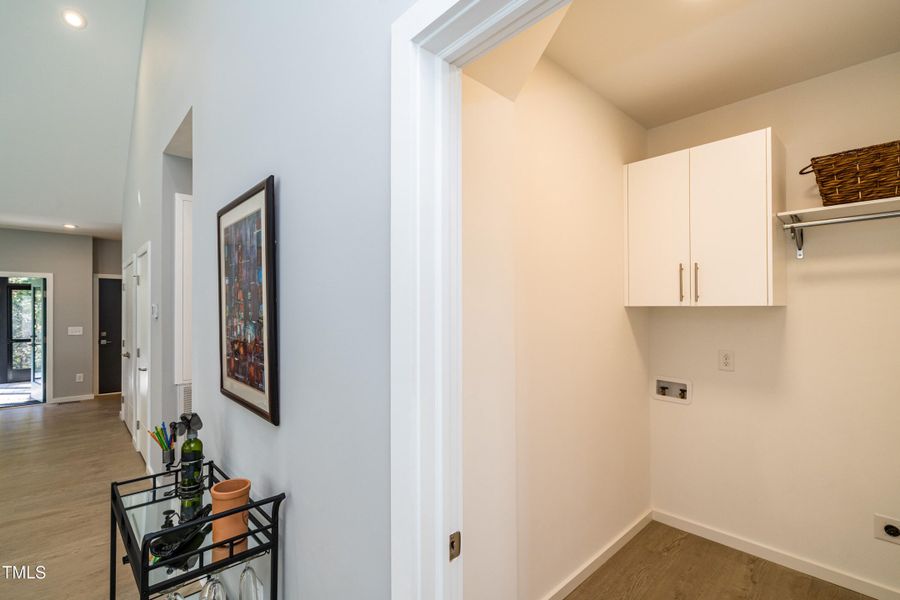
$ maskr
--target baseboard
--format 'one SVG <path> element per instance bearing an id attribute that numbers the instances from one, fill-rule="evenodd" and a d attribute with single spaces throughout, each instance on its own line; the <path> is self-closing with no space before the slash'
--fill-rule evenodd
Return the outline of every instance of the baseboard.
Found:
<path id="1" fill-rule="evenodd" d="M 54 403 L 52 404 L 60 403 L 75 402 L 87 400 L 91 400 L 94 398 L 93 394 L 89 394 L 85 395 L 81 395 L 64 397 L 55 397 L 49 400 L 48 403 Z"/>
<path id="2" fill-rule="evenodd" d="M 900 590 L 849 574 L 840 570 L 745 538 L 658 510 L 654 510 L 651 515 L 653 520 L 758 557 L 880 600 L 900 600 Z"/>
<path id="3" fill-rule="evenodd" d="M 652 511 L 647 512 L 624 530 L 612 541 L 604 547 L 590 559 L 562 582 L 559 586 L 543 598 L 543 600 L 562 600 L 573 591 L 643 529 L 652 519 Z"/>

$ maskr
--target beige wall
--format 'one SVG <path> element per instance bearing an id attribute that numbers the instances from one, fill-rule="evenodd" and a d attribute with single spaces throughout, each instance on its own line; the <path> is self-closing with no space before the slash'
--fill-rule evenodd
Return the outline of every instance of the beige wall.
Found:
<path id="1" fill-rule="evenodd" d="M 58 399 L 92 394 L 92 241 L 91 237 L 5 229 L 0 229 L 0 272 L 53 273 L 53 354 L 51 359 L 53 398 Z M 72 325 L 84 328 L 81 336 L 69 336 L 66 329 Z M 75 383 L 76 372 L 84 375 L 84 382 Z"/>
<path id="2" fill-rule="evenodd" d="M 464 79 L 463 127 L 464 449 L 465 597 L 469 600 L 484 598 L 544 599 L 649 510 L 649 450 L 645 313 L 623 310 L 622 164 L 644 156 L 644 129 L 550 62 L 541 61 L 514 105 L 471 79 Z"/>
<path id="3" fill-rule="evenodd" d="M 653 507 L 886 586 L 900 589 L 900 547 L 873 539 L 873 512 L 900 517 L 900 438 L 895 431 L 900 420 L 896 375 L 900 362 L 900 221 L 883 221 L 818 228 L 807 233 L 805 260 L 788 257 L 788 303 L 785 309 L 655 309 L 651 312 L 651 373 L 690 378 L 694 384 L 694 403 L 688 406 L 651 401 Z M 900 138 L 900 54 L 895 54 L 648 131 L 650 156 L 771 125 L 787 147 L 787 208 L 793 209 L 819 205 L 813 178 L 796 175 L 812 156 Z M 718 349 L 735 351 L 735 373 L 719 372 L 716 367 Z"/>

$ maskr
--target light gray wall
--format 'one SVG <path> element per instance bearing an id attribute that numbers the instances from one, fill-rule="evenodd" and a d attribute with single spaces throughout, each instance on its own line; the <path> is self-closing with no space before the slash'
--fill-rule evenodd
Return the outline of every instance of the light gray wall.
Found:
<path id="1" fill-rule="evenodd" d="M 389 598 L 389 143 L 390 25 L 413 0 L 303 2 L 234 0 L 226 10 L 212 1 L 155 0 L 148 3 L 124 205 L 124 252 L 129 255 L 148 239 L 152 244 L 152 299 L 159 304 L 170 299 L 158 282 L 171 279 L 171 264 L 157 260 L 164 239 L 163 151 L 189 108 L 193 107 L 194 276 L 193 353 L 194 407 L 203 416 L 206 453 L 234 475 L 250 477 L 256 498 L 284 490 L 289 495 L 283 511 L 283 598 L 379 600 Z M 219 393 L 216 243 L 216 211 L 268 175 L 275 174 L 278 199 L 281 426 L 276 428 Z M 161 414 L 162 365 L 171 358 L 162 342 L 163 318 L 152 323 L 154 410 Z"/>
<path id="2" fill-rule="evenodd" d="M 161 335 L 163 358 L 160 371 L 160 417 L 153 422 L 163 420 L 170 422 L 178 417 L 177 406 L 176 387 L 174 383 L 174 299 L 175 295 L 174 282 L 174 197 L 175 193 L 192 194 L 192 160 L 168 155 L 162 155 L 162 232 L 161 243 L 157 255 L 162 262 L 161 268 L 164 275 L 160 282 L 160 291 L 163 301 L 160 307 Z"/>
<path id="3" fill-rule="evenodd" d="M 122 243 L 118 240 L 113 240 L 93 238 L 93 272 L 96 274 L 121 274 L 122 270 Z"/>
<path id="4" fill-rule="evenodd" d="M 0 272 L 53 273 L 53 354 L 51 359 L 53 394 L 55 399 L 92 394 L 93 389 L 92 346 L 91 338 L 92 324 L 92 264 L 93 249 L 92 238 L 85 236 L 34 232 L 21 230 L 0 229 Z M 67 329 L 70 325 L 83 327 L 83 336 L 67 336 Z M 84 382 L 75 383 L 75 373 L 84 373 Z"/>

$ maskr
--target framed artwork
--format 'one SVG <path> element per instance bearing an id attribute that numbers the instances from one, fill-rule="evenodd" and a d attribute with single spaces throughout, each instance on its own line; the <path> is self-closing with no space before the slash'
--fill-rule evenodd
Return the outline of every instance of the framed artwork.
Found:
<path id="1" fill-rule="evenodd" d="M 217 212 L 218 230 L 220 365 L 220 388 L 222 393 L 275 425 L 279 424 L 277 341 L 276 271 L 275 267 L 274 176 L 270 176 Z"/>

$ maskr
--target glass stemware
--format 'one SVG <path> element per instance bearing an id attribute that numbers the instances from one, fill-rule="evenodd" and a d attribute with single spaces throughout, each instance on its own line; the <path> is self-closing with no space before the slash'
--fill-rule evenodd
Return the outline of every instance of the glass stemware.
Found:
<path id="1" fill-rule="evenodd" d="M 263 600 L 263 596 L 264 592 L 262 583 L 256 574 L 254 569 L 248 563 L 241 573 L 240 580 L 240 589 L 239 600 Z"/>
<path id="2" fill-rule="evenodd" d="M 209 577 L 200 594 L 200 600 L 227 600 L 227 597 L 224 586 L 218 578 L 218 574 L 212 574 Z"/>

